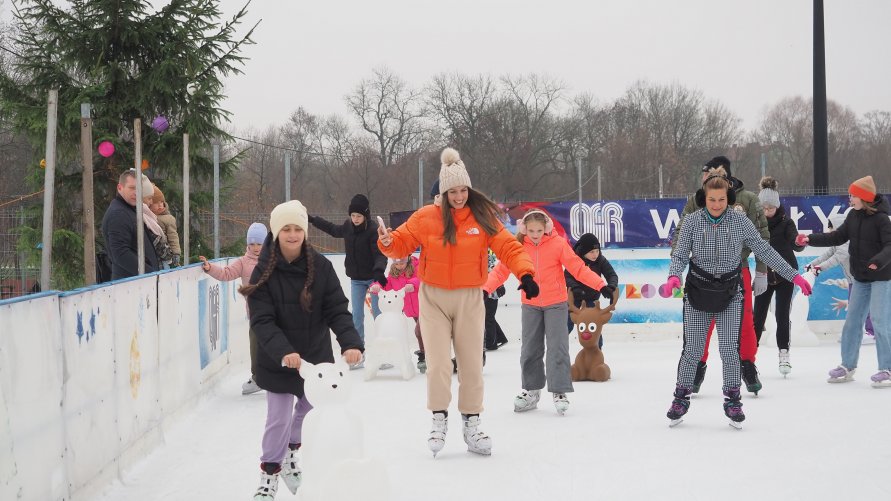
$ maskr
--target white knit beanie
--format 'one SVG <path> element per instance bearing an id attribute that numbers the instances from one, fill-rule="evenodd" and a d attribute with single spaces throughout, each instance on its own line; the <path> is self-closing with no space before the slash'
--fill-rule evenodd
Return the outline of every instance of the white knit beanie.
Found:
<path id="1" fill-rule="evenodd" d="M 299 200 L 292 200 L 278 205 L 272 211 L 270 217 L 270 227 L 274 238 L 277 239 L 279 233 L 283 227 L 289 224 L 294 224 L 305 230 L 308 230 L 308 217 L 307 210 Z"/>
<path id="2" fill-rule="evenodd" d="M 471 181 L 463 162 L 461 160 L 458 151 L 452 148 L 445 148 L 441 155 L 441 160 L 442 164 L 439 176 L 439 193 L 444 195 L 449 189 L 461 186 L 472 187 Z"/>

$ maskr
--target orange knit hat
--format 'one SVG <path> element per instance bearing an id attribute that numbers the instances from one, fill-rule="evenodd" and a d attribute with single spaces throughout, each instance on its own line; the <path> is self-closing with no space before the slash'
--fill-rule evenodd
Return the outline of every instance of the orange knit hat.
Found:
<path id="1" fill-rule="evenodd" d="M 871 203 L 875 201 L 877 190 L 872 176 L 867 176 L 854 181 L 849 188 L 849 193 L 869 203 Z"/>

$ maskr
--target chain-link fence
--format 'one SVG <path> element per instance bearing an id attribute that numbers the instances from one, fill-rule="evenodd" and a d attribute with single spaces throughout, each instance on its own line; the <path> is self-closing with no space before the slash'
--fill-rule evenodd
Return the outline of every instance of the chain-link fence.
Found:
<path id="1" fill-rule="evenodd" d="M 39 281 L 40 275 L 40 268 L 31 268 L 26 265 L 24 254 L 16 250 L 21 232 L 19 228 L 25 226 L 25 207 L 20 206 L 16 207 L 0 207 L 0 299 L 20 296 L 31 291 Z"/>

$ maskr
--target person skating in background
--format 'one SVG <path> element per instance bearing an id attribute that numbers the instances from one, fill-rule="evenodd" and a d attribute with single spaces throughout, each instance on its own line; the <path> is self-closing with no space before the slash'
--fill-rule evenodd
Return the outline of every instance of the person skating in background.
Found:
<path id="1" fill-rule="evenodd" d="M 517 223 L 518 230 L 517 238 L 532 259 L 541 292 L 534 298 L 522 298 L 522 338 L 520 362 L 522 391 L 514 399 L 514 412 L 524 412 L 537 407 L 541 390 L 546 384 L 558 413 L 563 415 L 570 405 L 566 393 L 573 392 L 568 337 L 563 331 L 568 312 L 567 286 L 564 277 L 564 269 L 568 269 L 580 281 L 588 286 L 611 295 L 611 289 L 601 277 L 589 269 L 584 262 L 571 248 L 565 238 L 554 232 L 552 219 L 542 210 L 534 209 L 527 212 Z M 500 263 L 490 272 L 483 291 L 491 291 L 502 285 L 509 276 L 509 268 Z"/>
<path id="2" fill-rule="evenodd" d="M 799 235 L 796 242 L 800 245 L 810 245 L 818 247 L 837 246 L 849 242 L 850 269 L 853 280 L 841 341 L 841 364 L 829 372 L 829 383 L 840 383 L 852 381 L 858 362 L 864 322 L 868 314 L 872 314 L 872 321 L 875 334 L 878 370 L 871 378 L 873 386 L 879 388 L 891 387 L 891 332 L 889 328 L 889 307 L 891 301 L 891 224 L 888 199 L 877 192 L 872 175 L 855 180 L 849 187 L 849 196 L 851 207 L 843 223 L 832 232 L 825 234 Z"/>
<path id="3" fill-rule="evenodd" d="M 371 293 L 376 295 L 382 290 L 405 290 L 403 312 L 405 316 L 413 320 L 415 325 L 414 332 L 420 348 L 416 353 L 418 357 L 417 368 L 423 375 L 427 371 L 423 341 L 420 331 L 418 301 L 418 291 L 420 287 L 420 279 L 416 272 L 419 262 L 413 255 L 407 258 L 393 259 L 390 265 L 386 285 L 382 285 L 377 282 L 373 282 L 370 288 Z"/>
<path id="4" fill-rule="evenodd" d="M 459 367 L 458 409 L 462 413 L 464 438 L 470 452 L 486 455 L 491 454 L 492 442 L 490 437 L 480 429 L 480 414 L 483 410 L 484 381 L 482 375 L 482 363 L 485 311 L 480 289 L 486 281 L 487 249 L 491 248 L 504 265 L 508 266 L 521 281 L 520 288 L 531 298 L 539 293 L 532 262 L 520 243 L 506 230 L 500 220 L 501 208 L 482 193 L 472 188 L 470 177 L 457 151 L 447 147 L 441 154 L 442 167 L 439 176 L 440 205 L 428 205 L 418 210 L 396 230 L 380 228 L 378 243 L 381 250 L 390 258 L 404 258 L 421 246 L 419 316 L 427 363 L 427 408 L 433 413 L 432 428 L 427 440 L 428 447 L 435 455 L 444 447 L 451 394 L 452 366 L 450 358 L 453 345 Z"/>
<path id="5" fill-rule="evenodd" d="M 344 265 L 346 274 L 351 280 L 351 308 L 354 325 L 360 336 L 364 340 L 365 299 L 369 288 L 374 280 L 385 286 L 387 281 L 385 274 L 387 260 L 377 247 L 378 231 L 378 223 L 371 219 L 369 201 L 367 197 L 358 193 L 352 199 L 348 207 L 349 218 L 341 224 L 335 224 L 317 216 L 309 216 L 309 223 L 332 237 L 344 239 L 345 253 Z M 380 314 L 377 295 L 371 295 L 371 311 L 375 318 Z M 356 369 L 364 367 L 363 361 L 350 367 Z"/>
<path id="6" fill-rule="evenodd" d="M 331 341 L 332 330 L 347 364 L 355 364 L 362 358 L 363 342 L 355 328 L 336 272 L 330 261 L 311 246 L 307 238 L 308 216 L 304 207 L 297 199 L 277 205 L 270 214 L 271 233 L 267 234 L 249 285 L 240 286 L 239 291 L 247 297 L 251 320 L 250 340 L 251 366 L 256 383 L 266 391 L 267 413 L 260 460 L 261 478 L 254 501 L 274 500 L 280 476 L 293 494 L 303 480 L 297 454 L 302 442 L 302 424 L 305 416 L 313 408 L 304 395 L 304 382 L 298 371 L 303 360 L 315 364 L 335 361 Z"/>
<path id="7" fill-rule="evenodd" d="M 505 296 L 506 290 L 503 286 L 501 286 L 491 293 L 484 293 L 485 321 L 484 350 L 489 351 L 493 351 L 508 343 L 508 339 L 497 321 L 496 316 L 499 298 Z M 491 248 L 488 252 L 488 271 L 491 272 L 497 264 L 498 260 Z"/>
<path id="8" fill-rule="evenodd" d="M 150 210 L 156 215 L 158 223 L 166 237 L 167 243 L 173 255 L 172 259 L 171 266 L 175 267 L 180 266 L 182 251 L 180 246 L 176 220 L 170 213 L 163 192 L 159 189 L 157 185 L 153 185 L 153 193 L 151 201 L 149 205 Z"/>
<path id="9" fill-rule="evenodd" d="M 810 285 L 762 237 L 748 217 L 731 208 L 735 201 L 735 193 L 721 168 L 705 180 L 698 202 L 701 209 L 688 215 L 683 221 L 672 252 L 668 280 L 663 287 L 669 292 L 681 287 L 680 276 L 689 264 L 683 303 L 683 349 L 678 365 L 674 398 L 667 414 L 672 426 L 678 423 L 688 411 L 697 365 L 701 359 L 710 326 L 715 323 L 723 366 L 724 413 L 735 427 L 745 419 L 740 394 L 740 358 L 739 349 L 740 327 L 743 312 L 742 267 L 742 247 L 747 246 L 757 256 L 784 278 L 793 282 L 800 287 L 805 295 L 810 295 Z"/>
<path id="10" fill-rule="evenodd" d="M 220 281 L 228 281 L 240 278 L 242 287 L 249 285 L 251 276 L 255 267 L 268 231 L 265 225 L 259 222 L 254 222 L 249 226 L 246 236 L 246 249 L 244 255 L 230 262 L 225 267 L 209 262 L 205 256 L 198 256 L 202 264 L 202 269 L 212 277 Z M 260 387 L 256 384 L 252 375 L 242 386 L 242 394 L 247 395 L 260 391 Z M 246 310 L 249 317 L 250 311 L 246 302 Z"/>
<path id="11" fill-rule="evenodd" d="M 840 245 L 831 247 L 811 262 L 805 266 L 805 270 L 813 272 L 817 276 L 824 271 L 840 264 L 847 281 L 849 298 L 854 281 L 854 278 L 850 270 L 850 259 L 848 249 L 849 244 L 846 242 Z M 874 330 L 870 314 L 867 314 L 862 344 L 875 344 L 875 337 Z M 842 225 L 845 220 L 845 215 L 836 213 L 830 216 L 828 222 L 828 227 L 831 231 Z M 837 309 L 847 309 L 848 300 L 844 300 Z"/>
<path id="12" fill-rule="evenodd" d="M 772 297 L 776 293 L 775 317 L 777 326 L 776 341 L 778 349 L 778 371 L 785 376 L 791 372 L 790 352 L 790 315 L 794 284 L 781 276 L 772 269 L 768 269 L 768 286 L 765 292 L 755 297 L 754 306 L 754 318 L 756 335 L 759 343 L 762 336 Z M 770 236 L 770 244 L 790 266 L 797 270 L 798 264 L 795 252 L 803 250 L 803 247 L 796 245 L 797 230 L 793 221 L 786 216 L 785 210 L 780 201 L 776 180 L 768 176 L 760 181 L 761 190 L 758 195 L 767 219 Z M 800 322 L 807 319 L 795 319 Z"/>
<path id="13" fill-rule="evenodd" d="M 757 337 L 754 329 L 753 312 L 753 292 L 757 297 L 767 289 L 767 267 L 756 259 L 756 277 L 753 282 L 747 261 L 752 250 L 744 246 L 742 252 L 743 312 L 739 344 L 742 374 L 747 391 L 757 394 L 762 388 L 755 363 L 757 351 Z M 702 182 L 715 173 L 717 168 L 721 168 L 731 185 L 734 192 L 735 201 L 731 208 L 745 214 L 765 241 L 770 238 L 767 222 L 756 193 L 744 189 L 743 183 L 731 175 L 730 160 L 723 156 L 715 156 L 702 167 Z M 698 392 L 706 374 L 709 352 L 709 341 L 715 326 L 710 326 L 703 355 L 697 366 L 695 381 L 692 388 L 693 394 Z M 685 217 L 699 209 L 697 198 L 703 196 L 701 188 L 694 196 L 689 197 L 675 231 L 674 245 L 681 226 Z"/>
<path id="14" fill-rule="evenodd" d="M 596 236 L 590 233 L 584 233 L 573 247 L 574 252 L 580 257 L 588 268 L 605 279 L 609 293 L 607 299 L 612 303 L 612 294 L 618 286 L 618 277 L 613 267 L 601 251 L 600 244 Z M 578 308 L 584 303 L 586 307 L 592 307 L 600 301 L 602 291 L 591 288 L 575 279 L 569 271 L 565 269 L 564 276 L 568 288 L 572 291 L 575 307 Z M 567 329 L 571 333 L 575 327 L 574 322 L 568 316 L 567 321 Z M 599 339 L 598 345 L 601 349 L 603 345 L 603 335 Z"/>

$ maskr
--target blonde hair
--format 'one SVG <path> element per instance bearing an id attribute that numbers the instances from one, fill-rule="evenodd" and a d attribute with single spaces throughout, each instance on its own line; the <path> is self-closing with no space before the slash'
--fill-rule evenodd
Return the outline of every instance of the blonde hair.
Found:
<path id="1" fill-rule="evenodd" d="M 412 277 L 415 275 L 415 271 L 412 257 L 410 255 L 407 259 L 405 268 L 401 270 L 398 269 L 394 266 L 395 262 L 391 264 L 389 271 L 389 276 L 395 278 L 402 277 L 400 276 Z"/>
<path id="2" fill-rule="evenodd" d="M 538 222 L 547 228 L 548 218 L 543 212 L 538 210 L 534 210 L 527 213 L 522 219 L 523 224 L 527 226 L 529 222 Z M 521 244 L 525 242 L 526 234 L 521 232 L 518 229 L 517 239 Z"/>

